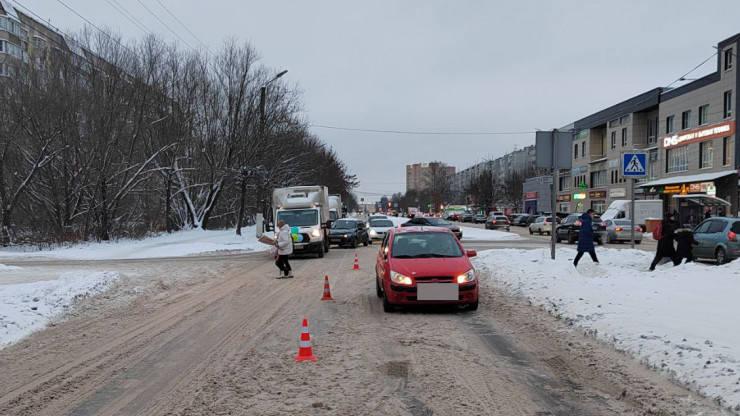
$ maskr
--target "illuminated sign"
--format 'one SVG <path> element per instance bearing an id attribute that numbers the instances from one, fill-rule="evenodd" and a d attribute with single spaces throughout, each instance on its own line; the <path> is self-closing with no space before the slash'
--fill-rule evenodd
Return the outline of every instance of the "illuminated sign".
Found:
<path id="1" fill-rule="evenodd" d="M 686 185 L 672 185 L 668 186 L 664 186 L 662 193 L 665 194 L 685 194 L 687 193 L 687 189 Z"/>
<path id="2" fill-rule="evenodd" d="M 571 195 L 567 194 L 569 195 L 558 195 L 557 197 L 557 201 L 562 202 L 570 202 L 571 200 Z"/>
<path id="3" fill-rule="evenodd" d="M 596 198 L 606 198 L 606 191 L 590 191 L 589 193 L 589 197 L 593 199 Z"/>
<path id="4" fill-rule="evenodd" d="M 735 133 L 735 121 L 730 121 L 721 124 L 688 131 L 662 138 L 662 144 L 665 149 L 679 146 L 695 142 L 707 140 L 719 137 L 729 136 Z"/>
<path id="5" fill-rule="evenodd" d="M 526 200 L 530 200 L 537 199 L 538 195 L 538 192 L 528 192 L 524 194 L 524 199 Z"/>
<path id="6" fill-rule="evenodd" d="M 707 187 L 707 195 L 712 196 L 716 196 L 716 187 L 713 185 L 711 185 Z"/>
<path id="7" fill-rule="evenodd" d="M 573 195 L 573 199 L 576 200 L 581 200 L 586 198 L 586 194 L 584 193 L 577 193 Z"/>

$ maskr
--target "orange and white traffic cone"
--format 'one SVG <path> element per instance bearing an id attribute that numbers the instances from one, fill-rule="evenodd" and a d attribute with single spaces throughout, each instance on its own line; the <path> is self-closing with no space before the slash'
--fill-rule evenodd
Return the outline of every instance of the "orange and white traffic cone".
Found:
<path id="1" fill-rule="evenodd" d="M 353 270 L 360 270 L 360 268 L 358 262 L 357 253 L 355 253 L 354 263 Z"/>
<path id="2" fill-rule="evenodd" d="M 330 290 L 328 275 L 326 275 L 324 284 L 323 295 L 321 299 L 322 301 L 326 300 L 330 300 L 333 301 Z"/>
<path id="3" fill-rule="evenodd" d="M 294 357 L 296 362 L 309 361 L 315 361 L 318 359 L 313 355 L 309 332 L 307 319 L 303 318 L 302 331 L 298 356 Z"/>

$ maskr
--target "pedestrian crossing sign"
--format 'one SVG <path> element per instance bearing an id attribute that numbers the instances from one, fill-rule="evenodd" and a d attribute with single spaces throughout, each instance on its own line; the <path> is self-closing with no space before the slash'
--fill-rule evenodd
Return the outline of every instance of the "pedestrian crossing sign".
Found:
<path id="1" fill-rule="evenodd" d="M 622 161 L 622 175 L 625 177 L 641 177 L 646 176 L 646 153 L 624 153 Z"/>

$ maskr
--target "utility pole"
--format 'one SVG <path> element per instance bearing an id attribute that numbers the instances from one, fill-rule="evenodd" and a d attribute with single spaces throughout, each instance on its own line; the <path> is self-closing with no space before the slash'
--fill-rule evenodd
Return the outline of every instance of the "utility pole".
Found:
<path id="1" fill-rule="evenodd" d="M 557 149 L 556 143 L 558 130 L 553 128 L 551 144 L 552 158 L 552 176 L 551 199 L 551 253 L 551 259 L 555 261 L 556 253 L 556 239 L 557 217 L 556 213 L 557 183 L 558 170 L 557 168 L 558 164 L 556 148 Z"/>

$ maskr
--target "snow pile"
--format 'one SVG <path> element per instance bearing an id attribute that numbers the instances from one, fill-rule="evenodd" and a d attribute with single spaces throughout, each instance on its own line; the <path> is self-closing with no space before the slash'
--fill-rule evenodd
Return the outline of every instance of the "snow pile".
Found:
<path id="1" fill-rule="evenodd" d="M 55 280 L 0 286 L 0 349 L 23 338 L 31 333 L 44 328 L 51 320 L 71 310 L 79 299 L 106 291 L 118 278 L 118 272 L 96 272 L 91 274 L 65 273 Z"/>
<path id="2" fill-rule="evenodd" d="M 69 247 L 54 249 L 47 251 L 21 252 L 16 248 L 0 250 L 0 257 L 12 257 L 27 256 L 75 260 L 98 260 L 173 257 L 183 256 L 201 253 L 223 251 L 259 251 L 268 250 L 269 246 L 258 242 L 255 233 L 255 226 L 242 228 L 242 236 L 237 236 L 234 229 L 211 231 L 199 229 L 165 234 L 140 240 L 121 240 L 113 242 L 83 243 Z"/>
<path id="3" fill-rule="evenodd" d="M 463 234 L 462 241 L 471 240 L 485 240 L 489 241 L 508 240 L 515 240 L 522 239 L 520 236 L 512 232 L 509 232 L 494 230 L 483 229 L 471 227 L 461 227 Z"/>
<path id="4" fill-rule="evenodd" d="M 596 250 L 601 264 L 594 264 L 588 255 L 584 256 L 576 270 L 571 263 L 577 251 L 570 249 L 558 249 L 556 261 L 551 261 L 549 249 L 525 250 L 508 249 L 480 252 L 475 262 L 478 267 L 489 271 L 493 281 L 513 294 L 522 295 L 554 315 L 567 320 L 580 327 L 587 333 L 639 359 L 651 367 L 667 372 L 672 378 L 728 407 L 740 406 L 740 328 L 738 321 L 740 306 L 737 297 L 740 292 L 740 266 L 737 262 L 719 266 L 691 263 L 673 267 L 671 263 L 658 267 L 655 272 L 647 272 L 654 253 L 637 250 L 600 249 Z"/>
<path id="5" fill-rule="evenodd" d="M 3 272 L 7 272 L 23 270 L 23 268 L 16 266 L 10 266 L 2 264 L 0 264 L 0 273 Z"/>

